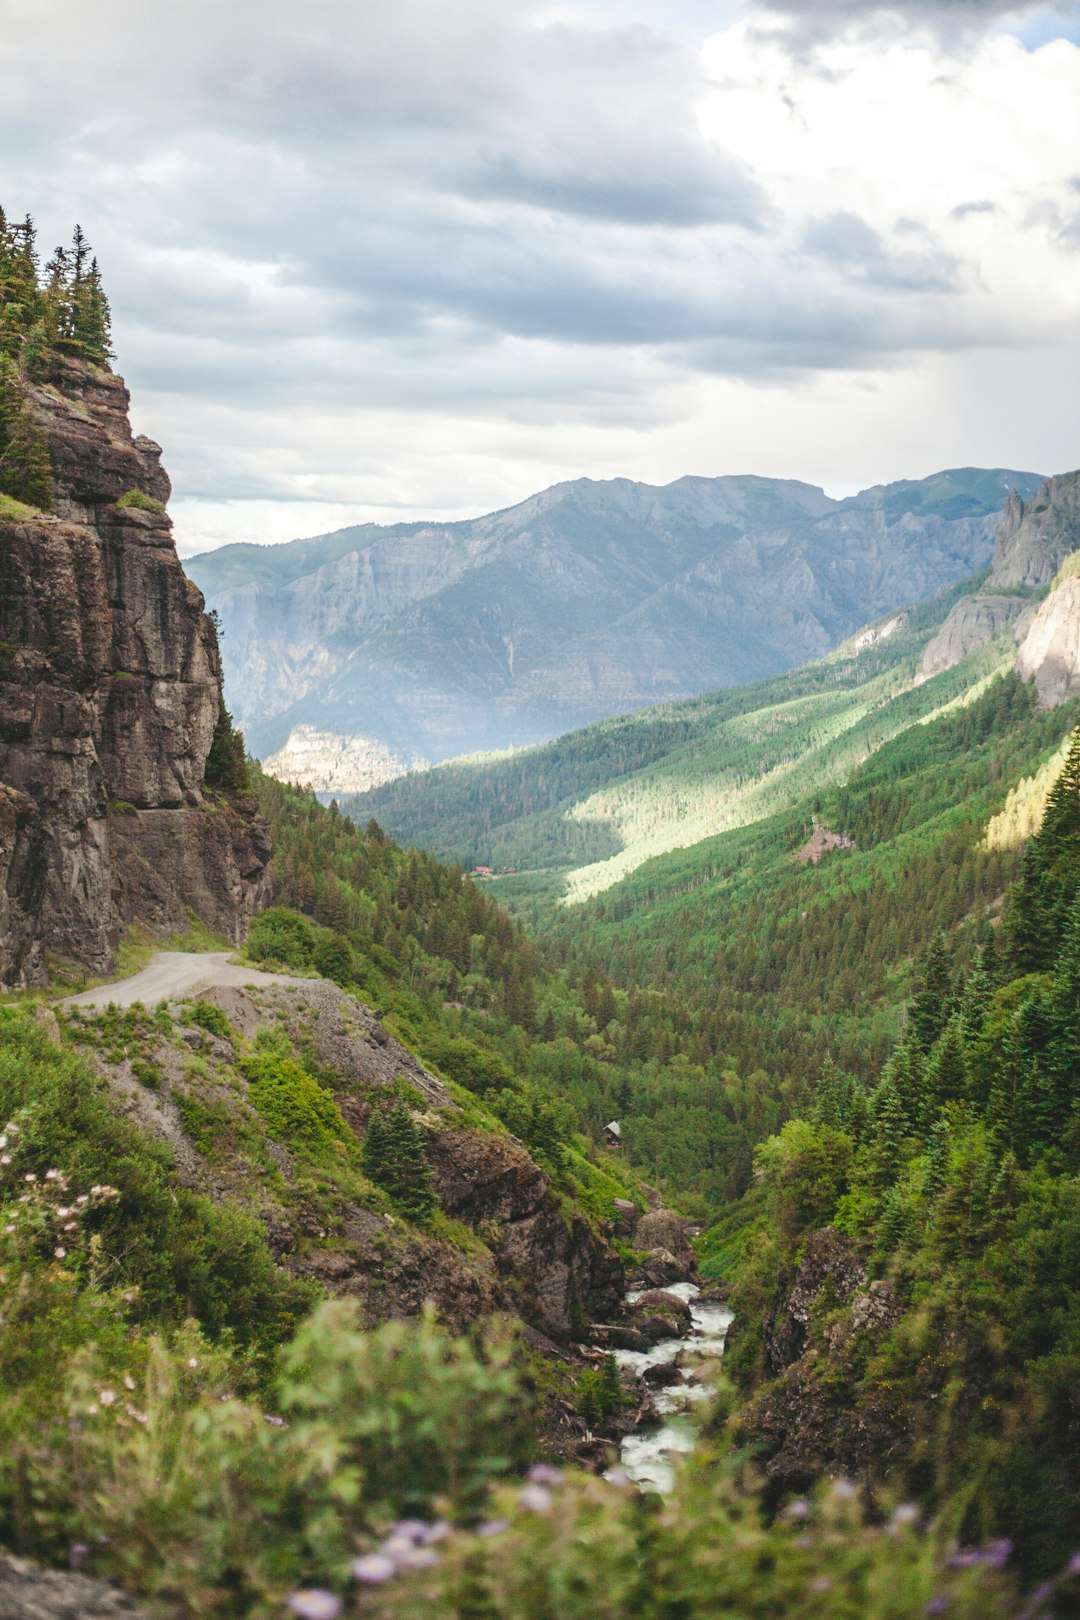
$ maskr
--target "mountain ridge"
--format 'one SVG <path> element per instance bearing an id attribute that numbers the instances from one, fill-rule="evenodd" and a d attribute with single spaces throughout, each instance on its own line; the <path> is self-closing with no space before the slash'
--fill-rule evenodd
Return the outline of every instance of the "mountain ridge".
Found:
<path id="1" fill-rule="evenodd" d="M 344 747 L 368 741 L 406 763 L 541 741 L 607 715 L 765 676 L 824 653 L 871 618 L 968 576 L 987 561 L 1001 506 L 1011 486 L 1030 496 L 1040 482 L 1035 474 L 966 468 L 874 488 L 836 502 L 814 485 L 750 475 L 707 478 L 688 475 L 662 487 L 627 480 L 570 480 L 496 513 L 448 524 L 367 525 L 279 548 L 226 548 L 191 559 L 187 566 L 217 613 L 229 646 L 229 699 L 257 754 L 287 768 L 279 752 L 296 727 L 307 726 Z"/>

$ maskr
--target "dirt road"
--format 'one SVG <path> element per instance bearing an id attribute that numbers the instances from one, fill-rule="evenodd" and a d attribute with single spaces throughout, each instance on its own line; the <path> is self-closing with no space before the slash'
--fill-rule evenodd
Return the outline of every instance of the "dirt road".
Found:
<path id="1" fill-rule="evenodd" d="M 119 1007 L 128 1007 L 139 1001 L 150 1008 L 163 1000 L 176 1000 L 195 991 L 217 986 L 234 987 L 269 985 L 294 982 L 286 976 L 232 964 L 228 952 L 200 953 L 163 951 L 155 954 L 146 968 L 129 978 L 82 992 L 67 999 L 65 1004 L 103 1008 L 111 1003 Z"/>

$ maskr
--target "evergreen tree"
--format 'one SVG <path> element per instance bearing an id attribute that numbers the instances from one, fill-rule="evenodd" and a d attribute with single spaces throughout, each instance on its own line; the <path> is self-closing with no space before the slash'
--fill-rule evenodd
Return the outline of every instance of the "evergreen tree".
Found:
<path id="1" fill-rule="evenodd" d="M 908 1023 L 912 1038 L 923 1051 L 928 1051 L 945 1027 L 951 1011 L 952 989 L 949 959 L 943 934 L 938 931 L 917 966 L 913 995 L 908 1008 Z"/>
<path id="2" fill-rule="evenodd" d="M 39 509 L 48 511 L 52 509 L 52 477 L 45 438 L 31 418 L 24 390 L 15 364 L 6 356 L 0 356 L 0 491 Z"/>

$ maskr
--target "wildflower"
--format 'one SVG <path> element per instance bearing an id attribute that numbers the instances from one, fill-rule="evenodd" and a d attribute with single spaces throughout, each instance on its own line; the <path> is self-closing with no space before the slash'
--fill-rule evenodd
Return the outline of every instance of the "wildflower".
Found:
<path id="1" fill-rule="evenodd" d="M 380 1584 L 393 1576 L 397 1572 L 394 1560 L 380 1552 L 357 1558 L 352 1565 L 352 1573 L 355 1579 L 365 1584 Z"/>
<path id="2" fill-rule="evenodd" d="M 434 1547 L 418 1546 L 410 1549 L 398 1562 L 399 1567 L 413 1571 L 418 1571 L 434 1567 L 439 1561 L 439 1554 Z"/>
<path id="3" fill-rule="evenodd" d="M 981 1554 L 981 1562 L 988 1567 L 1000 1571 L 1005 1567 L 1011 1556 L 1013 1548 L 1012 1542 L 1007 1538 L 1000 1538 L 990 1542 L 980 1550 Z"/>
<path id="4" fill-rule="evenodd" d="M 532 1512 L 545 1512 L 551 1507 L 553 1498 L 550 1490 L 541 1484 L 528 1483 L 521 1488 L 518 1498 L 520 1506 Z"/>
<path id="5" fill-rule="evenodd" d="M 125 1373 L 124 1376 L 123 1381 L 125 1389 L 132 1393 L 136 1388 L 136 1384 L 130 1373 Z"/>
<path id="6" fill-rule="evenodd" d="M 341 1600 L 334 1594 L 324 1589 L 313 1588 L 299 1591 L 291 1595 L 287 1601 L 292 1612 L 303 1620 L 335 1620 L 341 1609 Z"/>
<path id="7" fill-rule="evenodd" d="M 61 1180 L 61 1172 L 56 1169 L 50 1169 L 45 1174 L 45 1182 L 55 1182 Z"/>
<path id="8" fill-rule="evenodd" d="M 833 1582 L 831 1578 L 827 1576 L 822 1576 L 814 1579 L 810 1582 L 810 1590 L 819 1594 L 823 1594 L 832 1590 Z"/>
<path id="9" fill-rule="evenodd" d="M 0 1134 L 0 1148 L 6 1148 L 8 1145 L 8 1138 L 5 1132 L 4 1134 Z"/>
<path id="10" fill-rule="evenodd" d="M 933 1596 L 926 1605 L 926 1614 L 934 1616 L 941 1615 L 948 1609 L 950 1602 L 949 1594 L 941 1593 Z"/>
<path id="11" fill-rule="evenodd" d="M 1073 1577 L 1080 1576 L 1080 1551 L 1073 1554 L 1065 1568 L 1063 1573 L 1065 1577 Z"/>
<path id="12" fill-rule="evenodd" d="M 426 1540 L 429 1526 L 423 1521 L 418 1519 L 404 1519 L 397 1522 L 393 1527 L 391 1534 L 392 1538 L 404 1538 L 411 1544 L 419 1544 Z"/>
<path id="13" fill-rule="evenodd" d="M 615 1466 L 605 1472 L 603 1477 L 608 1483 L 620 1487 L 626 1486 L 631 1483 L 631 1477 L 628 1471 L 620 1466 Z"/>
<path id="14" fill-rule="evenodd" d="M 476 1534 L 481 1537 L 489 1538 L 502 1534 L 509 1528 L 509 1523 L 504 1517 L 482 1521 L 476 1528 Z"/>
<path id="15" fill-rule="evenodd" d="M 98 1397 L 99 1404 L 103 1407 L 111 1407 L 115 1402 L 117 1398 L 113 1390 L 107 1388 L 99 1392 Z"/>
<path id="16" fill-rule="evenodd" d="M 59 1244 L 54 1250 L 54 1257 L 60 1260 L 66 1257 L 67 1251 L 65 1247 Z"/>
<path id="17" fill-rule="evenodd" d="M 71 1232 L 77 1230 L 78 1226 L 78 1221 L 69 1221 L 64 1223 L 62 1230 L 66 1232 Z"/>
<path id="18" fill-rule="evenodd" d="M 534 1483 L 551 1486 L 557 1486 L 562 1483 L 563 1475 L 560 1469 L 549 1464 L 539 1463 L 530 1467 L 527 1473 L 527 1479 Z"/>
<path id="19" fill-rule="evenodd" d="M 379 1552 L 397 1563 L 413 1550 L 414 1543 L 411 1536 L 393 1533 L 383 1541 Z"/>
<path id="20" fill-rule="evenodd" d="M 450 1534 L 451 1530 L 449 1522 L 445 1520 L 438 1520 L 425 1526 L 424 1540 L 428 1545 L 442 1541 Z"/>
<path id="21" fill-rule="evenodd" d="M 858 1493 L 858 1486 L 849 1479 L 843 1477 L 833 1482 L 832 1493 L 839 1500 L 846 1501 L 854 1499 Z"/>
<path id="22" fill-rule="evenodd" d="M 90 1549 L 88 1545 L 80 1542 L 72 1545 L 69 1549 L 69 1565 L 73 1570 L 81 1568 L 85 1565 L 90 1555 Z"/>
<path id="23" fill-rule="evenodd" d="M 809 1504 L 805 1498 L 796 1498 L 786 1505 L 783 1511 L 783 1517 L 795 1520 L 801 1520 L 809 1515 Z"/>
<path id="24" fill-rule="evenodd" d="M 125 1410 L 130 1417 L 135 1421 L 141 1424 L 148 1424 L 148 1414 L 140 1410 L 135 1408 L 129 1403 L 125 1403 Z"/>
<path id="25" fill-rule="evenodd" d="M 187 1366 L 191 1369 L 197 1369 L 199 1365 L 198 1357 L 192 1356 L 187 1359 Z"/>
<path id="26" fill-rule="evenodd" d="M 23 1178 L 24 1182 L 32 1184 L 37 1182 L 37 1176 L 33 1173 L 26 1173 Z"/>
<path id="27" fill-rule="evenodd" d="M 63 1219 L 69 1216 L 72 1212 L 70 1206 L 58 1206 L 56 1212 L 58 1218 Z"/>
<path id="28" fill-rule="evenodd" d="M 286 1420 L 274 1414 L 263 1414 L 264 1421 L 270 1426 L 283 1429 L 289 1428 Z"/>
<path id="29" fill-rule="evenodd" d="M 5 1153 L 0 1156 L 0 1165 L 9 1166 L 12 1161 L 11 1154 Z"/>

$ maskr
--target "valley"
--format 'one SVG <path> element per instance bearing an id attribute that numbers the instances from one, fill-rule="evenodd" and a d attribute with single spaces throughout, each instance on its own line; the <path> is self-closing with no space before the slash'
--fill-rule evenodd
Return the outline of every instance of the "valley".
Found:
<path id="1" fill-rule="evenodd" d="M 110 367 L 108 307 L 80 236 L 47 278 L 37 272 L 31 227 L 0 222 L 0 1609 L 17 1619 L 125 1613 L 152 1620 L 712 1620 L 713 1615 L 1062 1620 L 1076 1609 L 1080 1218 L 1080 478 L 961 470 L 832 502 L 810 485 L 753 479 L 567 485 L 451 532 L 419 524 L 216 554 L 217 618 L 177 559 L 158 445 L 131 432 L 126 388 Z M 224 656 L 265 737 L 293 735 L 343 789 L 330 805 L 253 761 L 224 696 Z M 421 769 L 422 761 L 522 726 L 528 748 Z M 373 763 L 417 768 L 344 798 Z"/>

